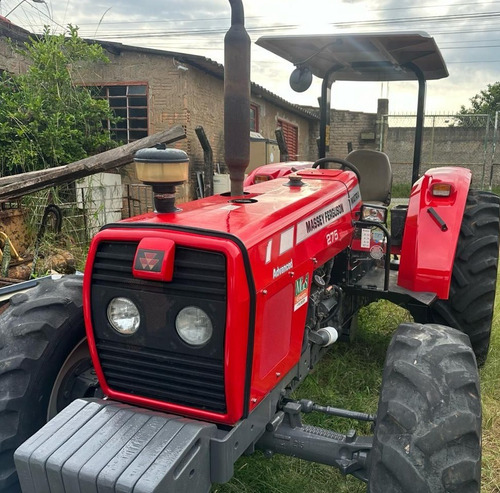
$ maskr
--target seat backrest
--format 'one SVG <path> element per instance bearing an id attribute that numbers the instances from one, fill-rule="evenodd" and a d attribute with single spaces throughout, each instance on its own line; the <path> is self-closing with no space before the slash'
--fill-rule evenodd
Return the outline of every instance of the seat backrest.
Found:
<path id="1" fill-rule="evenodd" d="M 385 153 L 378 151 L 362 149 L 352 151 L 347 155 L 346 160 L 353 164 L 359 170 L 361 179 L 360 184 L 361 197 L 364 202 L 381 203 L 385 205 L 389 205 L 391 198 L 391 191 L 393 175 L 389 159 Z"/>

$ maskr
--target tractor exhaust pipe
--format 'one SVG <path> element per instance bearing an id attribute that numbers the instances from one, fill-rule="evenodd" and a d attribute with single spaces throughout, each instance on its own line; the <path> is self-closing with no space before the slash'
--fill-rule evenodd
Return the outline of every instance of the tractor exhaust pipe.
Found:
<path id="1" fill-rule="evenodd" d="M 231 196 L 243 196 L 243 187 L 244 175 L 250 159 L 250 39 L 244 25 L 244 12 L 242 0 L 229 0 L 232 9 L 231 26 L 226 34 L 224 42 L 224 128 L 225 150 L 225 162 L 229 170 L 231 185 Z"/>

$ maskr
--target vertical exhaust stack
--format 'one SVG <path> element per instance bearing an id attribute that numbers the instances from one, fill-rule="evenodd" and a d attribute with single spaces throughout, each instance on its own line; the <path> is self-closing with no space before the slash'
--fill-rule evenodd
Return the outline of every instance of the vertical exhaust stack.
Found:
<path id="1" fill-rule="evenodd" d="M 226 34 L 224 44 L 225 49 L 224 62 L 224 128 L 225 150 L 225 161 L 229 171 L 231 183 L 231 196 L 243 195 L 243 184 L 245 171 L 249 163 L 250 155 L 250 39 L 244 25 L 244 13 L 242 0 L 229 0 L 232 9 L 231 26 Z"/>

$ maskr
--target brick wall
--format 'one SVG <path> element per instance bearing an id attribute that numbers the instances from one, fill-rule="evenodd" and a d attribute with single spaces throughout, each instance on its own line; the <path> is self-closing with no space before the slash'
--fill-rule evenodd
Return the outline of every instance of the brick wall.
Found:
<path id="1" fill-rule="evenodd" d="M 330 136 L 330 150 L 329 154 L 338 157 L 345 157 L 348 152 L 348 143 L 351 142 L 354 149 L 376 149 L 378 143 L 376 139 L 376 131 L 377 115 L 372 113 L 333 110 L 331 115 Z"/>
<path id="2" fill-rule="evenodd" d="M 348 154 L 348 143 L 352 144 L 353 149 L 371 149 L 375 150 L 379 149 L 380 140 L 384 133 L 382 132 L 383 116 L 387 114 L 388 106 L 388 99 L 380 99 L 378 102 L 378 109 L 377 113 L 369 113 L 353 111 L 331 109 L 330 122 L 329 147 L 328 156 L 343 158 Z M 317 157 L 318 151 L 316 140 L 319 136 L 319 121 L 311 123 L 309 131 L 309 155 Z M 308 110 L 319 113 L 318 108 L 307 107 Z"/>
<path id="3" fill-rule="evenodd" d="M 302 116 L 278 106 L 262 98 L 252 97 L 252 101 L 259 109 L 259 132 L 265 139 L 276 140 L 275 131 L 278 126 L 278 120 L 284 120 L 298 128 L 298 160 L 314 160 L 315 154 L 310 152 L 310 126 L 314 124 L 314 120 L 308 119 Z"/>
<path id="4" fill-rule="evenodd" d="M 424 128 L 423 139 L 421 173 L 432 167 L 443 166 L 462 166 L 472 170 L 475 186 L 480 186 L 483 178 L 483 168 L 486 172 L 486 183 L 489 179 L 490 165 L 489 161 L 491 151 L 487 151 L 489 147 L 487 141 L 485 146 L 485 129 L 480 129 L 457 127 Z M 411 183 L 414 141 L 414 127 L 389 127 L 384 151 L 390 156 L 394 174 L 394 183 Z M 495 172 L 494 177 L 494 184 L 499 183 Z"/>
<path id="5" fill-rule="evenodd" d="M 177 142 L 175 146 L 186 151 L 190 157 L 192 183 L 195 183 L 195 171 L 200 170 L 203 162 L 203 153 L 195 133 L 196 126 L 202 125 L 212 146 L 215 163 L 224 163 L 223 109 L 223 76 L 215 76 L 186 63 L 187 71 L 178 69 L 178 63 L 174 57 L 163 53 L 144 52 L 124 46 L 108 54 L 111 64 L 96 64 L 91 70 L 75 73 L 75 80 L 87 85 L 105 85 L 142 83 L 148 86 L 149 126 L 150 134 L 178 124 L 185 127 L 187 139 Z M 278 119 L 284 120 L 298 127 L 298 159 L 314 161 L 317 157 L 317 138 L 320 134 L 318 121 L 290 108 L 286 103 L 280 104 L 279 99 L 266 97 L 253 92 L 251 99 L 259 111 L 259 132 L 264 138 L 274 140 Z M 352 142 L 354 148 L 376 148 L 377 142 L 370 137 L 376 134 L 377 115 L 359 112 L 332 110 L 330 155 L 344 157 L 347 153 L 347 142 Z M 18 61 L 0 34 L 0 68 L 11 67 L 11 71 L 23 71 L 22 61 Z M 134 181 L 133 170 L 129 169 L 128 173 Z M 363 139 L 363 134 L 371 134 L 369 139 Z M 305 109 L 317 112 L 316 108 Z"/>
<path id="6" fill-rule="evenodd" d="M 12 48 L 12 42 L 23 42 L 27 40 L 28 32 L 1 19 L 0 17 L 0 70 L 15 74 L 21 73 L 25 71 L 27 66 L 25 62 Z"/>

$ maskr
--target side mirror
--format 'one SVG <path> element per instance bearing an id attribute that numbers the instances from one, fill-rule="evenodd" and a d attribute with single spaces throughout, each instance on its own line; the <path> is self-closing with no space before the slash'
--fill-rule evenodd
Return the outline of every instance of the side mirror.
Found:
<path id="1" fill-rule="evenodd" d="M 307 67 L 303 66 L 298 66 L 292 73 L 289 80 L 290 85 L 292 89 L 296 92 L 303 92 L 307 90 L 311 86 L 312 80 L 312 74 L 311 70 Z"/>

